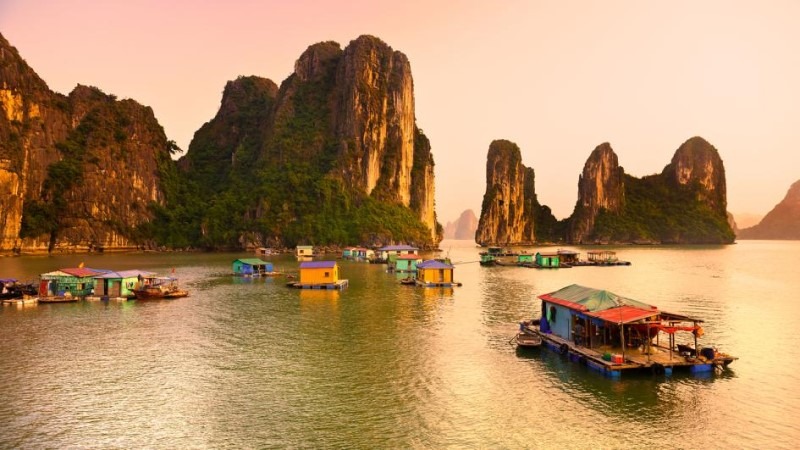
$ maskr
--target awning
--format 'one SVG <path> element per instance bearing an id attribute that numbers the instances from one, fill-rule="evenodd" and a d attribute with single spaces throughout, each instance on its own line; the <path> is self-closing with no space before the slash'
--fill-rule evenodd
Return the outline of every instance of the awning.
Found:
<path id="1" fill-rule="evenodd" d="M 639 321 L 649 317 L 658 316 L 660 311 L 649 309 L 643 309 L 625 305 L 619 307 L 606 309 L 599 311 L 586 313 L 587 316 L 598 318 L 605 321 L 620 324 L 626 324 Z"/>

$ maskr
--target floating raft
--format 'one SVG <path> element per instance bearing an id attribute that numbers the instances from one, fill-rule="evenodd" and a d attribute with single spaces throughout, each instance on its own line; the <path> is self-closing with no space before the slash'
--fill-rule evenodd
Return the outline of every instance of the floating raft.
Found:
<path id="1" fill-rule="evenodd" d="M 424 282 L 416 279 L 416 285 L 422 287 L 434 288 L 447 287 L 453 287 L 462 286 L 462 283 L 458 282 Z"/>
<path id="2" fill-rule="evenodd" d="M 662 346 L 652 346 L 650 355 L 637 349 L 626 349 L 623 354 L 620 349 L 606 348 L 592 349 L 578 345 L 554 335 L 540 332 L 533 328 L 529 328 L 525 331 L 538 333 L 547 348 L 557 353 L 568 356 L 571 361 L 585 364 L 589 368 L 612 378 L 619 378 L 623 372 L 650 372 L 659 374 L 672 375 L 673 369 L 680 370 L 686 370 L 694 374 L 712 372 L 717 367 L 725 367 L 738 358 L 721 353 L 715 354 L 713 358 L 707 358 L 683 355 L 679 352 Z M 609 361 L 603 358 L 603 353 L 614 353 L 619 359 Z"/>
<path id="3" fill-rule="evenodd" d="M 300 289 L 315 289 L 319 290 L 328 289 L 343 289 L 349 286 L 349 282 L 346 278 L 332 283 L 311 284 L 307 283 L 293 282 L 287 283 L 287 287 L 290 287 Z"/>
<path id="4" fill-rule="evenodd" d="M 22 298 L 6 299 L 2 300 L 2 304 L 7 305 L 26 305 L 35 304 L 38 302 L 38 298 L 34 297 L 30 297 L 28 298 Z"/>

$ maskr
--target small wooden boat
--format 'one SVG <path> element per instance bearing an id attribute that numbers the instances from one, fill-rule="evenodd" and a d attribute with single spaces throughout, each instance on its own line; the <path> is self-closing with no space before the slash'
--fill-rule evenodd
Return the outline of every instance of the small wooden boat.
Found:
<path id="1" fill-rule="evenodd" d="M 400 279 L 400 284 L 405 285 L 415 285 L 416 283 L 416 279 L 412 277 L 405 277 L 407 278 Z"/>
<path id="2" fill-rule="evenodd" d="M 518 347 L 524 347 L 529 348 L 532 347 L 540 347 L 542 344 L 542 339 L 538 333 L 526 331 L 521 331 L 517 333 L 517 334 L 515 339 Z"/>
<path id="3" fill-rule="evenodd" d="M 137 300 L 162 299 L 171 299 L 185 297 L 189 295 L 188 291 L 179 288 L 177 282 L 177 278 L 163 277 L 144 277 L 145 283 L 139 283 L 132 291 Z"/>
<path id="4" fill-rule="evenodd" d="M 537 331 L 532 327 L 538 326 L 539 320 L 534 319 L 534 320 L 520 322 L 518 332 L 514 339 L 518 347 L 525 347 L 529 348 L 534 347 L 538 347 L 542 345 L 542 339 L 538 331 Z"/>

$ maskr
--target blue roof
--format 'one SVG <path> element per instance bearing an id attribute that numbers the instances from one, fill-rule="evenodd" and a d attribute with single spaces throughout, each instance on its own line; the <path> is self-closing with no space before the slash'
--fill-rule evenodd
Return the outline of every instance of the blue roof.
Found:
<path id="1" fill-rule="evenodd" d="M 447 264 L 437 260 L 428 260 L 416 265 L 418 269 L 453 269 L 454 266 Z"/>
<path id="2" fill-rule="evenodd" d="M 418 248 L 407 245 L 389 245 L 391 246 L 386 246 L 379 249 L 379 251 L 397 251 L 410 250 L 418 250 Z"/>
<path id="3" fill-rule="evenodd" d="M 7 279 L 0 279 L 0 283 L 13 283 L 17 281 L 17 279 L 13 279 L 9 278 Z"/>
<path id="4" fill-rule="evenodd" d="M 312 261 L 308 262 L 300 262 L 300 269 L 309 268 L 332 268 L 336 265 L 336 261 Z"/>

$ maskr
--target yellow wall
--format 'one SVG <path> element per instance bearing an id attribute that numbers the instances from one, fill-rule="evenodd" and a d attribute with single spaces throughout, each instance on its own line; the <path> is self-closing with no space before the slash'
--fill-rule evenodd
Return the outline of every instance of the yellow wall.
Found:
<path id="1" fill-rule="evenodd" d="M 339 280 L 338 265 L 336 265 L 332 268 L 304 268 L 300 269 L 300 284 L 311 284 L 334 283 Z"/>
<path id="2" fill-rule="evenodd" d="M 443 283 L 449 283 L 453 281 L 453 269 L 418 269 L 418 279 L 424 282 Z"/>

